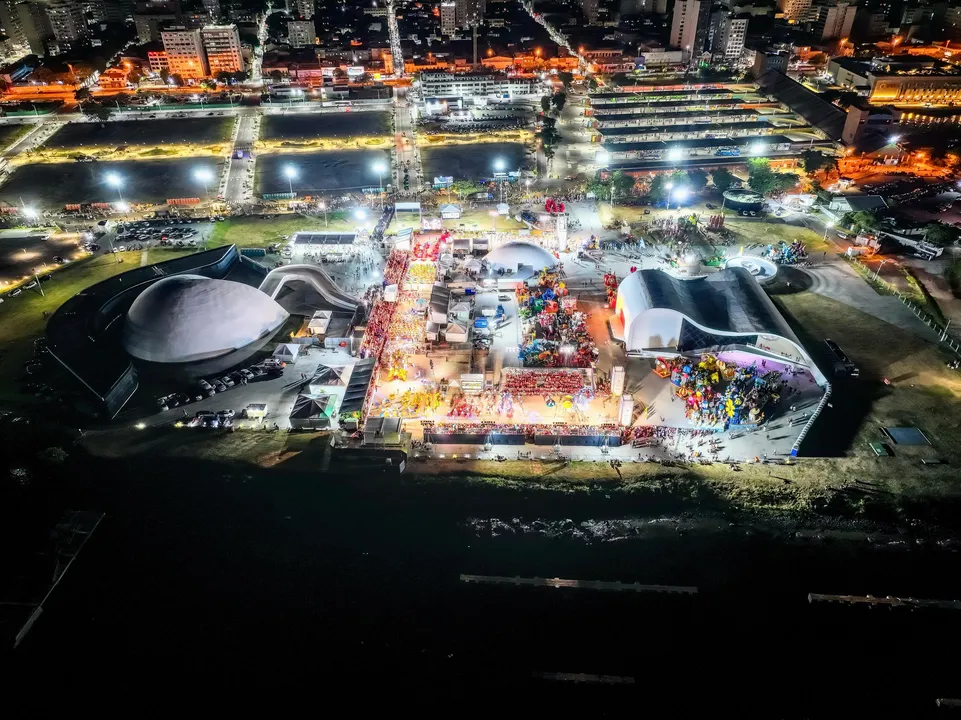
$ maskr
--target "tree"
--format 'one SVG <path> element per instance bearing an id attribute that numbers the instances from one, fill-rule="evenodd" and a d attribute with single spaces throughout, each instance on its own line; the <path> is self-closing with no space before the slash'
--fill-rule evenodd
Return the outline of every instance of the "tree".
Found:
<path id="1" fill-rule="evenodd" d="M 650 184 L 649 193 L 651 200 L 655 203 L 659 203 L 666 200 L 668 196 L 669 190 L 666 186 L 668 179 L 665 175 L 661 174 L 654 177 Z"/>
<path id="2" fill-rule="evenodd" d="M 562 111 L 566 103 L 567 98 L 566 93 L 562 92 L 557 92 L 551 97 L 551 102 L 554 107 L 558 112 Z"/>
<path id="3" fill-rule="evenodd" d="M 809 149 L 801 153 L 802 162 L 805 172 L 812 174 L 822 169 L 827 170 L 836 169 L 838 164 L 836 159 L 817 150 Z"/>
<path id="4" fill-rule="evenodd" d="M 542 110 L 545 114 L 549 112 L 551 108 L 551 97 L 546 95 L 541 97 L 540 103 Z"/>
<path id="5" fill-rule="evenodd" d="M 538 136 L 546 152 L 547 147 L 552 147 L 558 143 L 561 139 L 556 127 L 556 122 L 554 118 L 544 116 L 543 124 Z"/>
<path id="6" fill-rule="evenodd" d="M 617 170 L 611 175 L 610 184 L 614 191 L 614 196 L 618 197 L 630 194 L 633 189 L 635 184 L 635 180 L 633 176 L 627 175 L 623 170 Z"/>
<path id="7" fill-rule="evenodd" d="M 870 211 L 857 211 L 846 213 L 842 219 L 842 221 L 856 232 L 873 231 L 877 229 L 879 224 L 878 219 L 874 213 Z"/>
<path id="8" fill-rule="evenodd" d="M 545 145 L 543 148 L 543 152 L 545 157 L 548 161 L 549 165 L 552 160 L 555 154 L 555 149 L 554 145 Z"/>
<path id="9" fill-rule="evenodd" d="M 170 73 L 168 69 L 164 68 L 159 71 L 161 79 L 165 85 L 168 85 L 170 80 Z"/>
<path id="10" fill-rule="evenodd" d="M 338 80 L 343 80 L 348 79 L 348 74 L 344 69 L 340 67 L 336 67 L 333 72 L 333 77 Z M 281 78 L 283 74 L 279 71 L 275 71 L 280 73 Z M 273 76 L 273 72 L 271 75 Z"/>
<path id="11" fill-rule="evenodd" d="M 588 194 L 592 194 L 597 198 L 602 198 L 608 195 L 610 191 L 608 183 L 601 179 L 600 172 L 598 172 L 587 184 L 585 189 Z"/>
<path id="12" fill-rule="evenodd" d="M 796 187 L 800 180 L 800 176 L 795 173 L 774 173 L 773 179 L 774 181 L 774 187 L 773 192 L 780 193 L 790 190 Z"/>
<path id="13" fill-rule="evenodd" d="M 816 53 L 810 57 L 808 61 L 809 64 L 817 66 L 821 66 L 826 65 L 829 59 L 826 53 Z"/>
<path id="14" fill-rule="evenodd" d="M 451 190 L 460 198 L 482 192 L 487 188 L 471 181 L 465 180 L 460 180 L 455 182 L 451 186 Z"/>
<path id="15" fill-rule="evenodd" d="M 731 188 L 735 179 L 733 174 L 726 168 L 721 167 L 714 170 L 711 175 L 712 183 L 717 190 L 722 193 Z"/>
<path id="16" fill-rule="evenodd" d="M 278 82 L 283 78 L 283 73 L 278 69 L 273 69 L 268 74 L 273 81 Z M 339 77 L 338 73 L 339 69 L 345 76 L 345 73 L 339 68 L 335 68 L 333 74 L 334 78 Z"/>
<path id="17" fill-rule="evenodd" d="M 571 84 L 573 81 L 573 74 L 567 71 L 559 72 L 557 76 L 565 88 L 565 89 L 569 89 Z"/>
<path id="18" fill-rule="evenodd" d="M 233 73 L 226 71 L 221 71 L 216 74 L 216 79 L 218 83 L 224 84 L 228 84 L 232 78 Z"/>
<path id="19" fill-rule="evenodd" d="M 925 227 L 925 240 L 930 243 L 942 247 L 946 247 L 953 244 L 958 240 L 960 231 L 956 228 L 936 221 L 928 223 Z"/>
<path id="20" fill-rule="evenodd" d="M 706 187 L 708 180 L 708 176 L 706 172 L 700 169 L 692 169 L 687 172 L 687 183 L 693 192 L 700 192 Z"/>
<path id="21" fill-rule="evenodd" d="M 96 108 L 96 115 L 101 122 L 106 122 L 112 114 L 113 110 L 110 106 L 101 104 Z"/>
<path id="22" fill-rule="evenodd" d="M 85 87 L 77 89 L 74 94 L 75 100 L 79 103 L 83 103 L 91 98 L 91 93 L 89 89 Z"/>
<path id="23" fill-rule="evenodd" d="M 184 85 L 184 81 L 182 76 L 177 73 L 171 73 L 170 76 L 170 82 L 174 85 L 180 87 Z"/>
<path id="24" fill-rule="evenodd" d="M 776 189 L 777 184 L 774 178 L 774 173 L 768 160 L 763 158 L 754 158 L 748 160 L 749 187 L 756 192 L 763 195 L 771 192 Z"/>

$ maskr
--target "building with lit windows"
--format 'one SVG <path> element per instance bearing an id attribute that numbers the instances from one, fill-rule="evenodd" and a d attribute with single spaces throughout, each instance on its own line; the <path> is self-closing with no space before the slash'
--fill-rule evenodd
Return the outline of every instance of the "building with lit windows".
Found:
<path id="1" fill-rule="evenodd" d="M 440 9 L 441 31 L 442 35 L 450 37 L 456 34 L 456 29 L 457 25 L 456 18 L 456 2 L 442 2 Z"/>
<path id="2" fill-rule="evenodd" d="M 169 72 L 177 75 L 186 80 L 206 78 L 209 73 L 207 59 L 205 54 L 200 30 L 188 30 L 179 28 L 162 32 L 161 37 L 166 55 Z"/>
<path id="3" fill-rule="evenodd" d="M 231 73 L 243 71 L 244 65 L 238 29 L 236 25 L 226 25 L 222 26 L 205 26 L 201 31 L 202 40 L 210 75 L 215 76 L 222 71 Z"/>
<path id="4" fill-rule="evenodd" d="M 287 23 L 288 33 L 288 41 L 292 48 L 299 48 L 308 47 L 314 45 L 317 36 L 313 20 L 307 21 L 291 21 Z"/>

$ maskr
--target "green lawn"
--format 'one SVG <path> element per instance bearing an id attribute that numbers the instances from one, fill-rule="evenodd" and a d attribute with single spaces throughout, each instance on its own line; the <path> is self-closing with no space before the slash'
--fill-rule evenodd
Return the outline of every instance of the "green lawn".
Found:
<path id="1" fill-rule="evenodd" d="M 819 255 L 823 252 L 832 253 L 837 252 L 837 248 L 830 241 L 824 242 L 823 234 L 804 227 L 800 227 L 780 222 L 769 222 L 734 220 L 729 215 L 725 220 L 725 227 L 739 235 L 739 244 L 749 244 L 758 242 L 775 244 L 780 241 L 791 243 L 799 239 L 803 241 L 809 253 L 813 255 Z"/>
<path id="2" fill-rule="evenodd" d="M 492 229 L 492 218 L 489 213 L 493 206 L 480 209 L 463 211 L 461 219 L 443 221 L 445 228 L 452 230 L 475 230 L 486 231 Z M 494 221 L 496 230 L 501 231 L 513 231 L 528 227 L 509 216 L 498 215 Z"/>
<path id="3" fill-rule="evenodd" d="M 140 265 L 140 252 L 127 252 L 88 258 L 73 263 L 53 273 L 52 279 L 42 284 L 44 295 L 40 295 L 38 289 L 24 289 L 19 297 L 4 296 L 4 302 L 0 306 L 0 398 L 16 397 L 18 386 L 15 380 L 21 375 L 23 363 L 30 358 L 33 352 L 33 340 L 42 335 L 46 322 L 46 317 L 71 297 L 91 285 Z M 118 264 L 118 257 L 124 261 Z"/>
<path id="4" fill-rule="evenodd" d="M 241 247 L 264 247 L 282 240 L 282 236 L 289 235 L 299 231 L 352 231 L 356 229 L 356 224 L 347 212 L 328 212 L 327 223 L 323 216 L 282 215 L 269 219 L 265 219 L 258 216 L 243 216 L 230 218 L 216 224 L 208 243 L 209 248 L 225 244 L 235 244 Z"/>

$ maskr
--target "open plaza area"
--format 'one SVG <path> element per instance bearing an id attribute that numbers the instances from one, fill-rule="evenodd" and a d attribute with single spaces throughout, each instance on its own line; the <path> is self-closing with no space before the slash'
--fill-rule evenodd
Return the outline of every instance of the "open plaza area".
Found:
<path id="1" fill-rule="evenodd" d="M 390 115 L 383 111 L 354 112 L 269 115 L 265 117 L 260 139 L 268 141 L 278 141 L 289 140 L 293 142 L 318 138 L 344 138 L 356 136 L 377 137 L 390 134 Z"/>
<path id="2" fill-rule="evenodd" d="M 203 145 L 220 143 L 229 139 L 233 118 L 227 117 L 186 117 L 173 119 L 97 122 L 69 123 L 56 132 L 46 143 L 46 147 L 82 151 L 86 148 L 112 148 L 125 145 L 140 146 L 172 145 L 185 144 Z"/>
<path id="3" fill-rule="evenodd" d="M 0 187 L 0 202 L 11 207 L 24 206 L 46 211 L 62 210 L 67 204 L 110 203 L 165 203 L 168 198 L 201 197 L 205 195 L 205 185 L 197 179 L 196 173 L 199 166 L 208 169 L 212 178 L 208 183 L 208 192 L 216 190 L 216 180 L 221 174 L 223 161 L 215 158 L 196 158 L 192 159 L 169 159 L 109 162 L 88 162 L 40 163 L 16 167 L 9 180 Z M 120 185 L 110 183 L 113 177 Z"/>
<path id="4" fill-rule="evenodd" d="M 378 188 L 378 173 L 373 169 L 379 166 L 384 167 L 383 176 L 384 183 L 390 182 L 387 170 L 388 154 L 378 150 L 335 150 L 311 153 L 264 155 L 257 160 L 255 180 L 257 194 L 261 196 L 293 192 L 300 196 L 307 196 L 342 191 L 359 192 L 364 188 Z M 293 175 L 288 177 L 290 171 Z"/>
<path id="5" fill-rule="evenodd" d="M 435 177 L 452 177 L 456 180 L 470 180 L 475 181 L 491 178 L 497 170 L 494 163 L 499 159 L 503 161 L 504 172 L 516 171 L 525 168 L 527 154 L 524 144 L 493 142 L 485 143 L 433 147 L 428 144 L 421 150 L 425 178 L 429 181 Z"/>

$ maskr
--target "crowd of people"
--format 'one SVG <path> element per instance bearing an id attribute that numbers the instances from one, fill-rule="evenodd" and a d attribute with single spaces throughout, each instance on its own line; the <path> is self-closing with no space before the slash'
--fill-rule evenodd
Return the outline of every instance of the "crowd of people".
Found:
<path id="1" fill-rule="evenodd" d="M 546 270 L 541 272 L 536 287 L 518 289 L 517 297 L 524 341 L 519 354 L 525 367 L 592 367 L 598 356 L 598 350 L 587 328 L 587 315 L 577 310 L 576 298 L 569 295 L 566 286 L 556 273 Z"/>
<path id="2" fill-rule="evenodd" d="M 764 421 L 767 405 L 778 403 L 787 383 L 780 371 L 761 367 L 754 363 L 744 366 L 718 360 L 715 355 L 705 354 L 698 360 L 681 357 L 657 361 L 657 369 L 661 375 L 669 377 L 671 383 L 676 386 L 675 395 L 685 404 L 685 415 L 692 424 L 714 427 L 754 426 Z"/>
<path id="3" fill-rule="evenodd" d="M 541 371 L 528 371 L 517 369 L 504 369 L 502 376 L 502 389 L 516 396 L 543 395 L 572 395 L 581 391 L 586 385 L 585 377 L 581 371 L 572 369 L 568 370 L 561 369 L 547 372 Z"/>

